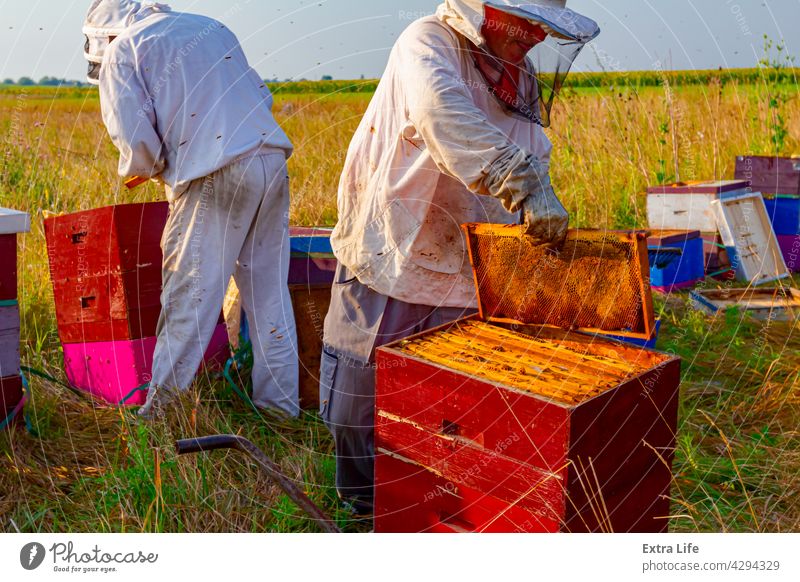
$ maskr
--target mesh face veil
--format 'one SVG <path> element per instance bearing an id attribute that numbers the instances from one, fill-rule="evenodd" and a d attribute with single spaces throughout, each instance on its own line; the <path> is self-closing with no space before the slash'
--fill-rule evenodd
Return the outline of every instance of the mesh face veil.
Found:
<path id="1" fill-rule="evenodd" d="M 487 2 L 484 6 L 483 25 L 488 22 L 485 8 L 490 7 L 524 19 L 541 27 L 547 36 L 533 47 L 521 65 L 503 61 L 489 51 L 485 43 L 476 45 L 472 43 L 470 49 L 475 64 L 493 93 L 509 114 L 548 128 L 551 123 L 551 111 L 554 100 L 561 90 L 575 60 L 587 43 L 599 34 L 599 27 L 592 21 L 565 8 L 557 9 L 532 3 L 527 4 L 494 2 Z M 504 91 L 498 82 L 509 71 L 514 72 L 517 79 L 513 83 L 514 91 Z"/>
<path id="2" fill-rule="evenodd" d="M 105 52 L 113 38 L 123 33 L 136 19 L 154 11 L 169 11 L 168 5 L 149 2 L 140 2 L 133 0 L 94 0 L 89 8 L 82 31 L 85 39 L 84 46 L 84 56 L 88 63 L 87 79 L 91 84 L 99 85 L 99 75 Z"/>

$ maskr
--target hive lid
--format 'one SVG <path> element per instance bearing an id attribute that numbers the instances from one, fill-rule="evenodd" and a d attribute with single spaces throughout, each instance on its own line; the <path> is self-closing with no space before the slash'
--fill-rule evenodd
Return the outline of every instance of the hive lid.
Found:
<path id="1" fill-rule="evenodd" d="M 13 234 L 26 232 L 30 232 L 30 218 L 28 214 L 23 212 L 4 208 L 0 208 L 0 234 Z"/>
<path id="2" fill-rule="evenodd" d="M 656 186 L 647 188 L 647 194 L 715 194 L 720 195 L 726 193 L 748 189 L 749 183 L 744 180 L 722 180 L 720 181 L 695 181 L 683 182 Z"/>
<path id="3" fill-rule="evenodd" d="M 655 331 L 655 320 L 649 281 L 649 262 L 645 231 L 631 232 L 591 230 L 570 230 L 564 247 L 557 253 L 535 244 L 518 225 L 466 224 L 461 227 L 465 230 L 477 291 L 480 317 L 487 321 L 524 324 L 537 324 L 597 333 L 613 332 L 620 336 L 650 339 Z"/>
<path id="4" fill-rule="evenodd" d="M 678 244 L 683 244 L 690 240 L 701 238 L 701 232 L 698 230 L 682 230 L 668 229 L 664 230 L 650 229 L 647 241 L 649 246 L 654 246 L 661 247 Z"/>

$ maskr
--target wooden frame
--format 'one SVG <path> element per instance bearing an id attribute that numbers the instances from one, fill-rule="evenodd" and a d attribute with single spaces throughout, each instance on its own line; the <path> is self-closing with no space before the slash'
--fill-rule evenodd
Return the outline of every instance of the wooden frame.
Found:
<path id="1" fill-rule="evenodd" d="M 652 296 L 649 281 L 649 261 L 647 241 L 647 231 L 623 231 L 583 229 L 569 231 L 567 240 L 579 238 L 589 239 L 596 238 L 600 240 L 611 236 L 624 243 L 636 246 L 637 255 L 635 260 L 638 266 L 638 288 L 636 292 L 638 301 L 641 306 L 642 329 L 635 330 L 578 326 L 574 330 L 589 333 L 605 334 L 612 333 L 617 336 L 648 340 L 653 339 L 655 332 L 655 317 Z M 520 238 L 522 228 L 518 225 L 503 225 L 479 223 L 469 223 L 461 226 L 465 235 L 476 288 L 479 307 L 479 316 L 485 321 L 510 324 L 550 324 L 540 321 L 523 321 L 513 318 L 489 315 L 491 309 L 487 308 L 485 298 L 482 294 L 482 285 L 476 267 L 478 260 L 469 238 L 474 235 Z"/>
<path id="2" fill-rule="evenodd" d="M 756 285 L 761 285 L 791 276 L 789 272 L 772 225 L 767 213 L 761 193 L 748 193 L 713 201 L 712 206 L 716 216 L 718 228 L 726 247 L 734 248 L 738 256 L 737 277 Z"/>
<path id="3" fill-rule="evenodd" d="M 730 307 L 741 307 L 757 319 L 768 320 L 790 321 L 800 317 L 800 292 L 796 289 L 785 287 L 775 288 L 745 288 L 700 290 L 692 292 L 691 297 L 696 308 L 714 315 L 719 313 Z"/>

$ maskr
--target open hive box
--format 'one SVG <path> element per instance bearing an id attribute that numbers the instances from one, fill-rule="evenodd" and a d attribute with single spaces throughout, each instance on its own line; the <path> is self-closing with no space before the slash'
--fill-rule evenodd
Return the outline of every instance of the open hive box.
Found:
<path id="1" fill-rule="evenodd" d="M 380 348 L 377 355 L 375 529 L 382 532 L 437 531 L 510 532 L 577 531 L 665 531 L 677 415 L 680 363 L 677 358 L 591 335 L 578 330 L 613 332 L 618 335 L 649 337 L 654 322 L 646 279 L 648 267 L 644 234 L 572 231 L 559 256 L 530 244 L 517 227 L 465 225 L 479 296 L 480 314 Z"/>
<path id="2" fill-rule="evenodd" d="M 691 295 L 695 307 L 711 314 L 723 313 L 730 308 L 736 308 L 747 312 L 755 318 L 760 320 L 783 321 L 791 321 L 800 318 L 800 291 L 789 287 L 755 288 L 723 289 L 711 289 L 694 291 Z"/>
<path id="3" fill-rule="evenodd" d="M 749 193 L 714 201 L 712 207 L 716 214 L 720 233 L 736 271 L 737 277 L 754 285 L 758 285 L 789 277 L 790 274 L 777 238 L 766 211 L 762 195 L 758 193 Z"/>

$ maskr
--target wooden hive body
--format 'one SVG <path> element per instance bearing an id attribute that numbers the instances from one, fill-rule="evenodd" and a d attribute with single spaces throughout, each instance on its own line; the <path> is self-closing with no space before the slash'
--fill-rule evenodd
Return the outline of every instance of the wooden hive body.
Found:
<path id="1" fill-rule="evenodd" d="M 322 348 L 322 338 L 323 326 L 331 301 L 331 288 L 334 278 L 337 262 L 332 250 L 330 240 L 332 229 L 321 227 L 296 227 L 290 227 L 290 252 L 289 286 L 297 332 L 297 344 L 299 367 L 300 404 L 303 409 L 310 410 L 319 408 L 319 373 Z"/>
<path id="2" fill-rule="evenodd" d="M 517 328 L 485 322 L 475 316 L 379 349 L 376 407 L 376 531 L 576 532 L 587 531 L 645 532 L 665 530 L 676 427 L 680 364 L 678 358 L 579 333 L 534 326 Z"/>
<path id="3" fill-rule="evenodd" d="M 664 531 L 676 426 L 680 360 L 593 334 L 598 332 L 649 341 L 655 326 L 649 284 L 646 240 L 643 233 L 571 231 L 557 256 L 532 248 L 516 226 L 464 225 L 478 292 L 480 314 L 378 349 L 377 353 L 375 526 L 377 531 L 472 531 L 476 532 L 601 531 Z M 579 327 L 582 331 L 564 331 L 557 326 Z"/>
<path id="4" fill-rule="evenodd" d="M 788 269 L 795 273 L 800 272 L 800 234 L 796 235 L 777 235 L 778 244 L 780 248 Z"/>
<path id="5" fill-rule="evenodd" d="M 6 378 L 20 375 L 20 320 L 19 307 L 15 304 L 9 304 L 4 306 L 0 305 L 0 378 Z"/>
<path id="6" fill-rule="evenodd" d="M 289 285 L 329 285 L 333 282 L 337 261 L 332 250 L 330 240 L 332 229 L 319 227 L 290 227 L 290 236 L 291 254 L 289 274 Z"/>
<path id="7" fill-rule="evenodd" d="M 800 158 L 784 157 L 747 155 L 749 156 L 738 156 L 736 160 L 735 179 L 747 181 L 752 191 L 761 193 L 765 195 L 789 195 L 800 196 Z"/>
<path id="8" fill-rule="evenodd" d="M 321 284 L 305 285 L 295 284 L 290 286 L 290 290 L 297 333 L 297 345 L 299 364 L 300 406 L 306 410 L 319 409 L 319 375 L 321 359 L 324 320 L 329 308 L 331 300 L 331 284 Z"/>
<path id="9" fill-rule="evenodd" d="M 738 180 L 734 181 L 717 181 L 709 182 L 699 181 L 650 187 L 647 191 L 648 226 L 653 229 L 697 230 L 707 233 L 716 232 L 717 228 L 715 216 L 711 204 L 715 200 L 728 196 L 746 192 L 748 182 Z"/>
<path id="10" fill-rule="evenodd" d="M 106 403 L 116 406 L 129 396 L 123 405 L 130 406 L 138 406 L 144 404 L 148 391 L 141 391 L 131 394 L 133 390 L 150 382 L 156 338 L 149 337 L 141 339 L 100 342 L 63 344 L 65 371 L 70 385 L 91 394 Z M 217 325 L 205 354 L 204 363 L 209 368 L 221 368 L 230 356 L 227 331 L 224 323 Z"/>
<path id="11" fill-rule="evenodd" d="M 705 261 L 704 242 L 699 231 L 665 230 L 655 230 L 650 232 L 648 239 L 648 247 L 655 250 L 676 248 L 681 250 L 681 256 L 664 268 L 659 268 L 651 263 L 650 274 L 650 282 L 654 291 L 666 293 L 691 287 L 705 277 Z"/>
<path id="12" fill-rule="evenodd" d="M 0 423 L 8 419 L 14 414 L 21 402 L 23 397 L 23 386 L 21 377 L 19 375 L 5 378 L 0 378 Z"/>
<path id="13" fill-rule="evenodd" d="M 27 213 L 0 207 L 0 425 L 8 425 L 18 416 L 23 403 L 23 384 L 20 375 L 20 316 L 17 298 L 17 273 L 18 269 L 17 248 L 17 234 L 30 231 L 30 219 Z"/>
<path id="14" fill-rule="evenodd" d="M 17 235 L 13 233 L 9 234 L 0 234 L 0 301 L 9 301 L 17 298 Z"/>
<path id="15" fill-rule="evenodd" d="M 160 241 L 168 214 L 168 203 L 155 203 L 119 205 L 45 219 L 45 230 L 59 333 L 63 343 L 96 342 L 139 339 L 155 335 L 160 309 L 162 251 Z"/>
<path id="16" fill-rule="evenodd" d="M 710 289 L 693 291 L 691 295 L 695 307 L 714 315 L 725 312 L 729 308 L 735 307 L 748 313 L 756 319 L 770 321 L 792 321 L 800 318 L 800 291 L 790 287 L 758 288 L 751 288 L 733 289 Z"/>

